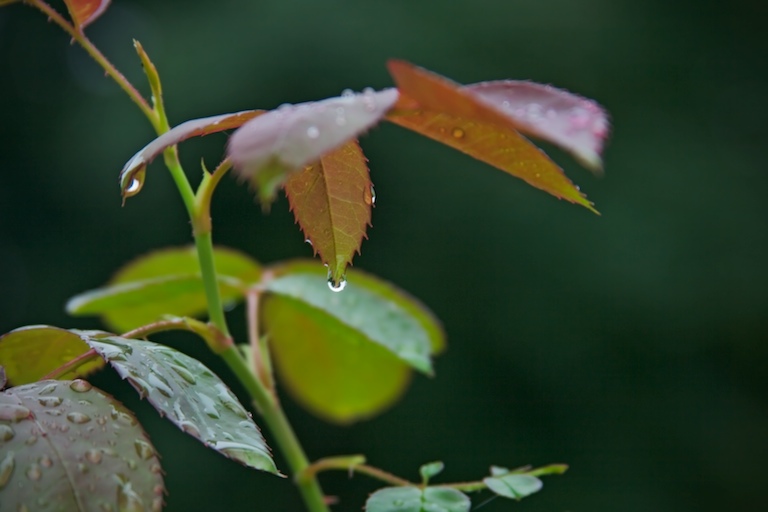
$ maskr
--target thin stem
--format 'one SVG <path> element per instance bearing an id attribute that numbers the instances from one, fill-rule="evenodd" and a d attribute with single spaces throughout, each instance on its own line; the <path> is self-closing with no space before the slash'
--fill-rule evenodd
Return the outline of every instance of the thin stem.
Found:
<path id="1" fill-rule="evenodd" d="M 49 19 L 58 25 L 83 47 L 83 48 L 127 94 L 133 100 L 156 129 L 158 129 L 158 117 L 146 100 L 135 88 L 93 44 L 84 34 L 78 30 L 54 9 L 43 0 L 24 0 L 29 4 L 35 7 L 47 15 Z"/>
<path id="2" fill-rule="evenodd" d="M 213 253 L 213 246 L 211 232 L 210 231 L 203 233 L 195 233 L 194 237 L 206 295 L 210 320 L 212 324 L 228 337 L 230 337 L 229 331 L 225 317 L 217 280 Z"/>
<path id="3" fill-rule="evenodd" d="M 364 464 L 365 458 L 360 455 L 355 456 L 327 457 L 316 461 L 306 468 L 304 471 L 297 475 L 297 481 L 301 482 L 306 479 L 314 478 L 316 474 L 322 471 L 333 470 L 346 470 L 350 472 L 357 472 L 395 486 L 412 486 L 419 487 L 419 485 L 410 481 L 376 467 Z"/>
<path id="4" fill-rule="evenodd" d="M 81 366 L 91 361 L 100 357 L 98 353 L 93 349 L 90 350 L 71 360 L 57 368 L 41 378 L 40 380 L 57 379 L 66 374 L 75 370 Z"/>
<path id="5" fill-rule="evenodd" d="M 293 474 L 298 475 L 303 473 L 310 464 L 292 428 L 278 402 L 263 386 L 257 379 L 240 353 L 233 347 L 221 354 L 224 360 L 240 381 L 254 400 L 256 406 L 267 425 L 289 466 Z M 296 482 L 309 512 L 329 512 L 323 493 L 316 478 L 314 477 Z"/>

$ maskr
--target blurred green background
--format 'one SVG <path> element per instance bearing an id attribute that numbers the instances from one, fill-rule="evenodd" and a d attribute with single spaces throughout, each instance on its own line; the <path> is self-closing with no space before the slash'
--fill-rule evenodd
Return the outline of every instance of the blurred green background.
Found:
<path id="1" fill-rule="evenodd" d="M 107 14 L 86 32 L 132 81 L 147 91 L 130 39 L 140 39 L 162 74 L 171 121 L 338 95 L 344 88 L 390 87 L 384 61 L 391 57 L 407 59 L 464 83 L 503 78 L 530 79 L 559 86 L 598 100 L 612 112 L 613 134 L 605 155 L 606 177 L 596 179 L 559 151 L 550 152 L 596 204 L 602 216 L 562 202 L 448 148 L 391 125 L 380 126 L 363 139 L 378 197 L 372 228 L 354 265 L 389 279 L 423 300 L 444 322 L 450 349 L 438 360 L 435 380 L 418 376 L 402 402 L 378 418 L 345 428 L 323 424 L 286 400 L 288 412 L 311 457 L 364 452 L 371 463 L 414 479 L 419 464 L 442 458 L 448 480 L 476 479 L 492 464 L 515 465 L 566 462 L 572 467 L 566 476 L 548 478 L 543 492 L 518 504 L 499 499 L 482 507 L 486 511 L 692 511 L 755 510 L 766 504 L 764 460 L 768 459 L 768 215 L 765 128 L 768 82 L 765 2 L 735 0 L 731 2 L 594 0 L 353 1 L 349 0 L 166 2 L 115 0 Z M 98 327 L 96 319 L 69 319 L 62 310 L 67 297 L 104 283 L 118 266 L 152 248 L 189 243 L 190 234 L 180 201 L 160 163 L 151 168 L 144 191 L 121 209 L 116 175 L 125 161 L 152 136 L 150 127 L 124 95 L 58 28 L 32 9 L 19 4 L 0 9 L 0 326 L 3 332 L 25 324 Z M 136 399 L 129 387 L 106 372 L 94 380 L 137 411 L 164 458 L 169 511 L 216 510 L 299 511 L 302 507 L 290 482 L 243 469 L 181 434 Z M 282 199 L 265 217 L 246 188 L 231 178 L 222 186 L 214 206 L 215 241 L 243 249 L 263 262 L 311 255 Z M 341 495 L 340 511 L 359 510 L 374 482 L 335 473 L 322 478 L 328 494 Z M 225 134 L 185 143 L 181 153 L 192 177 L 202 155 L 210 166 L 221 157 Z M 170 337 L 162 339 L 198 357 L 208 357 L 201 342 Z M 227 369 L 210 359 L 211 366 L 228 379 Z"/>

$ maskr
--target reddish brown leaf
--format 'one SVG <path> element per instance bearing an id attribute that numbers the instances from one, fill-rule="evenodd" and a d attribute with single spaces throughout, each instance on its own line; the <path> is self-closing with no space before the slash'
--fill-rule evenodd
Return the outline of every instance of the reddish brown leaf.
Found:
<path id="1" fill-rule="evenodd" d="M 343 283 L 346 267 L 350 264 L 355 252 L 359 252 L 361 243 L 371 219 L 371 208 L 373 201 L 372 187 L 365 157 L 357 142 L 353 140 L 321 157 L 319 161 L 300 172 L 292 174 L 285 183 L 285 190 L 296 219 L 316 253 L 328 267 L 330 284 L 337 287 Z"/>
<path id="2" fill-rule="evenodd" d="M 81 31 L 89 24 L 94 21 L 105 12 L 110 3 L 110 0 L 64 0 L 75 26 Z"/>
<path id="3" fill-rule="evenodd" d="M 387 114 L 388 120 L 441 142 L 524 180 L 531 185 L 555 196 L 583 206 L 595 212 L 591 204 L 579 190 L 545 154 L 520 134 L 515 120 L 472 92 L 447 79 L 402 61 L 389 61 L 389 69 L 399 88 L 400 96 L 396 107 Z"/>
<path id="4" fill-rule="evenodd" d="M 185 122 L 156 138 L 138 152 L 126 163 L 121 172 L 119 178 L 123 199 L 136 195 L 142 189 L 146 167 L 150 162 L 167 148 L 192 137 L 201 136 L 239 127 L 248 121 L 264 112 L 260 110 L 251 110 L 191 120 Z"/>

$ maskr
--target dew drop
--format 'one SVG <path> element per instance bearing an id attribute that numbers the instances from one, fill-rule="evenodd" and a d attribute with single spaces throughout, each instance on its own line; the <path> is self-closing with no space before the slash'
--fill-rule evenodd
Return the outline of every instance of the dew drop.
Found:
<path id="1" fill-rule="evenodd" d="M 365 203 L 370 206 L 375 206 L 376 198 L 376 194 L 374 188 L 372 184 L 371 186 L 363 190 L 363 198 Z"/>
<path id="2" fill-rule="evenodd" d="M 245 410 L 233 396 L 228 388 L 222 382 L 217 385 L 217 396 L 222 405 L 240 417 L 245 419 L 249 419 L 248 413 Z"/>
<path id="3" fill-rule="evenodd" d="M 41 395 L 49 395 L 55 391 L 57 386 L 55 385 L 57 384 L 48 384 L 39 391 L 40 396 Z"/>
<path id="4" fill-rule="evenodd" d="M 154 455 L 154 451 L 149 443 L 141 439 L 136 439 L 134 445 L 136 452 L 141 459 L 146 460 L 150 459 Z"/>
<path id="5" fill-rule="evenodd" d="M 92 448 L 85 451 L 85 458 L 90 462 L 94 464 L 98 464 L 102 461 L 103 453 L 100 449 Z"/>
<path id="6" fill-rule="evenodd" d="M 12 475 L 15 465 L 14 452 L 8 452 L 0 463 L 0 489 L 3 489 L 8 483 Z"/>
<path id="7" fill-rule="evenodd" d="M 77 379 L 70 383 L 70 387 L 73 391 L 78 392 L 86 392 L 92 390 L 92 385 L 86 381 L 81 379 Z"/>
<path id="8" fill-rule="evenodd" d="M 44 411 L 46 415 L 57 417 L 62 415 L 62 411 L 58 409 L 53 409 L 49 410 L 46 410 Z"/>
<path id="9" fill-rule="evenodd" d="M 11 440 L 15 434 L 14 430 L 8 425 L 4 424 L 0 424 L 0 441 L 4 441 L 3 442 Z"/>
<path id="10" fill-rule="evenodd" d="M 21 405 L 11 404 L 0 404 L 0 421 L 5 421 L 18 422 L 30 416 L 31 412 L 29 409 Z"/>
<path id="11" fill-rule="evenodd" d="M 135 490 L 133 490 L 131 482 L 119 483 L 117 489 L 117 496 L 118 512 L 145 512 L 145 508 L 140 496 Z"/>
<path id="12" fill-rule="evenodd" d="M 184 380 L 188 383 L 193 385 L 197 383 L 196 378 L 192 373 L 192 372 L 180 365 L 170 364 L 170 366 L 175 373 L 176 373 Z"/>
<path id="13" fill-rule="evenodd" d="M 148 378 L 149 384 L 153 387 L 160 393 L 169 398 L 173 396 L 173 392 L 167 380 L 163 377 L 158 374 L 154 373 L 149 373 Z"/>
<path id="14" fill-rule="evenodd" d="M 62 401 L 62 398 L 55 396 L 46 396 L 38 398 L 38 402 L 41 406 L 46 407 L 55 407 L 61 405 Z"/>
<path id="15" fill-rule="evenodd" d="M 134 178 L 133 178 L 129 184 L 125 189 L 125 194 L 130 194 L 138 192 L 141 187 L 141 183 L 138 179 Z"/>
<path id="16" fill-rule="evenodd" d="M 311 139 L 316 139 L 318 138 L 320 134 L 319 129 L 315 126 L 310 126 L 307 130 L 306 132 L 307 136 Z"/>
<path id="17" fill-rule="evenodd" d="M 179 425 L 182 430 L 187 433 L 195 437 L 199 438 L 201 435 L 200 431 L 198 427 L 192 423 L 188 421 L 182 421 Z"/>
<path id="18" fill-rule="evenodd" d="M 78 424 L 82 424 L 87 423 L 91 421 L 91 417 L 81 412 L 73 411 L 66 415 L 67 420 L 73 423 Z"/>
<path id="19" fill-rule="evenodd" d="M 327 282 L 330 290 L 334 292 L 340 292 L 344 290 L 346 286 L 347 282 L 345 276 L 342 276 L 340 279 L 336 280 L 330 275 L 329 276 Z"/>
<path id="20" fill-rule="evenodd" d="M 306 240 L 305 238 L 305 243 L 309 244 L 310 246 L 314 246 L 313 245 L 312 241 L 308 238 Z"/>
<path id="21" fill-rule="evenodd" d="M 354 96 L 354 92 L 351 89 L 347 88 L 348 89 L 344 89 L 341 94 L 341 97 L 346 98 L 352 97 Z"/>
<path id="22" fill-rule="evenodd" d="M 39 465 L 33 463 L 30 467 L 26 472 L 26 476 L 33 481 L 39 481 L 42 476 L 42 472 Z"/>
<path id="23" fill-rule="evenodd" d="M 25 444 L 30 446 L 34 444 L 35 444 L 38 439 L 36 435 L 32 435 L 25 440 Z"/>
<path id="24" fill-rule="evenodd" d="M 454 128 L 451 133 L 454 138 L 459 139 L 464 138 L 465 134 L 464 130 L 460 128 Z"/>
<path id="25" fill-rule="evenodd" d="M 335 121 L 338 127 L 339 126 L 344 126 L 348 123 L 347 122 L 346 116 L 344 108 L 340 107 L 339 106 L 336 110 L 336 116 Z"/>
<path id="26" fill-rule="evenodd" d="M 589 125 L 590 117 L 589 113 L 586 109 L 579 107 L 574 107 L 570 112 L 569 117 L 569 121 L 572 128 L 576 130 L 580 130 L 585 128 Z"/>
<path id="27" fill-rule="evenodd" d="M 39 461 L 40 465 L 45 468 L 49 468 L 53 465 L 53 461 L 52 460 L 49 456 L 45 455 L 39 459 Z"/>

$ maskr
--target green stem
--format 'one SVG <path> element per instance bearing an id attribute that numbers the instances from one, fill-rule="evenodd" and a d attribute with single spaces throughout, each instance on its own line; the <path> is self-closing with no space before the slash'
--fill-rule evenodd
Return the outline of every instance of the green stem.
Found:
<path id="1" fill-rule="evenodd" d="M 217 328 L 226 336 L 230 336 L 224 312 L 216 276 L 212 238 L 211 231 L 200 233 L 195 233 L 194 237 L 208 305 L 208 310 L 211 323 Z"/>
<path id="2" fill-rule="evenodd" d="M 233 347 L 221 354 L 224 360 L 244 386 L 253 399 L 257 408 L 268 427 L 294 475 L 302 475 L 309 466 L 309 461 L 279 403 L 273 395 L 269 393 L 257 379 L 240 353 Z M 312 477 L 297 480 L 297 485 L 309 512 L 329 512 L 323 493 L 316 478 Z"/>

